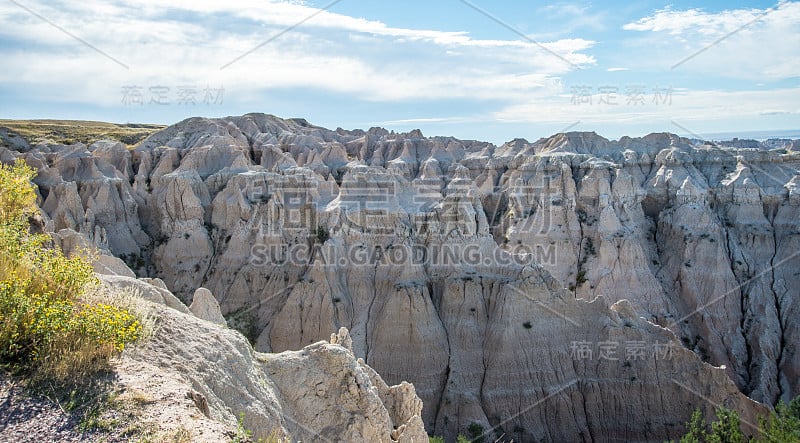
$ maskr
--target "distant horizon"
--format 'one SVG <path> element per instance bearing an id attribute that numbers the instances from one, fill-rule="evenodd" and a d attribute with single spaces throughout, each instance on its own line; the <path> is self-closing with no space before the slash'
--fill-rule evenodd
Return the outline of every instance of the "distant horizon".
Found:
<path id="1" fill-rule="evenodd" d="M 491 143 L 500 146 L 516 139 L 524 139 L 531 143 L 543 138 L 547 138 L 560 133 L 588 133 L 593 132 L 610 141 L 618 141 L 621 137 L 639 138 L 656 133 L 669 133 L 690 139 L 696 139 L 721 142 L 735 139 L 763 141 L 771 139 L 788 139 L 795 140 L 800 139 L 800 129 L 749 130 L 695 134 L 673 130 L 659 130 L 636 134 L 623 134 L 616 137 L 605 135 L 602 130 L 588 128 L 554 132 L 544 135 L 530 137 L 522 135 L 507 139 L 500 142 L 489 140 L 465 137 L 461 137 L 456 134 L 440 134 L 427 131 L 424 125 L 409 129 L 399 129 L 387 126 L 376 126 L 397 133 L 407 133 L 418 129 L 426 137 L 451 137 L 461 140 L 471 140 Z M 325 125 L 312 121 L 305 117 L 299 116 L 285 117 L 268 112 L 247 112 L 240 115 L 212 116 L 194 115 L 173 122 L 131 121 L 122 122 L 118 121 L 88 119 L 46 118 L 0 118 L 0 124 L 4 121 L 66 121 L 107 123 L 121 125 L 154 125 L 167 127 L 175 125 L 185 120 L 193 118 L 221 119 L 242 116 L 250 114 L 259 114 L 272 115 L 283 120 L 298 119 L 303 119 L 316 126 L 331 130 L 341 127 L 346 130 L 368 130 L 375 125 L 349 127 Z"/>
<path id="2" fill-rule="evenodd" d="M 778 2 L 762 0 L 644 0 L 634 3 L 612 0 L 602 3 L 579 0 L 540 3 L 519 1 L 403 2 L 296 0 L 243 0 L 239 2 L 136 0 L 67 2 L 63 0 L 0 2 L 0 54 L 5 64 L 0 76 L 0 115 L 34 119 L 45 113 L 60 119 L 173 123 L 194 115 L 242 115 L 253 109 L 267 109 L 276 115 L 298 115 L 322 127 L 384 127 L 404 133 L 420 126 L 428 134 L 444 134 L 499 144 L 516 137 L 531 139 L 567 131 L 594 131 L 612 139 L 656 132 L 702 135 L 796 132 L 800 115 L 800 67 L 791 61 L 800 59 L 800 0 Z"/>
<path id="3" fill-rule="evenodd" d="M 737 138 L 741 140 L 745 140 L 747 139 L 761 141 L 772 139 L 791 139 L 793 140 L 800 139 L 800 129 L 793 130 L 777 130 L 747 131 L 735 132 L 713 133 L 706 134 L 712 141 L 728 141 Z"/>

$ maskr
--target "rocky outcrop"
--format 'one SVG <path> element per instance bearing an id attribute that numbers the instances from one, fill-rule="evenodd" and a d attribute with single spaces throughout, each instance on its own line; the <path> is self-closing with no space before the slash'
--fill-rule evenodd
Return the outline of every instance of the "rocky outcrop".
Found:
<path id="1" fill-rule="evenodd" d="M 792 150 L 796 143 L 724 146 L 698 143 L 668 133 L 611 141 L 592 133 L 559 134 L 533 143 L 518 139 L 501 146 L 442 137 L 426 138 L 418 131 L 400 135 L 383 129 L 330 131 L 301 120 L 252 114 L 222 119 L 192 118 L 152 135 L 131 152 L 109 144 L 39 147 L 14 153 L 38 169 L 43 208 L 54 229 L 70 229 L 85 236 L 103 250 L 125 259 L 140 276 L 158 277 L 186 304 L 198 286 L 210 289 L 229 325 L 243 332 L 260 351 L 296 350 L 327 338 L 343 326 L 349 329 L 353 352 L 392 383 L 412 382 L 424 404 L 422 415 L 428 432 L 452 437 L 472 424 L 519 441 L 663 440 L 677 436 L 693 408 L 725 403 L 751 420 L 760 407 L 742 394 L 767 404 L 799 395 L 798 306 L 800 231 L 798 224 L 800 155 Z"/>
<path id="2" fill-rule="evenodd" d="M 192 435 L 192 441 L 228 441 L 217 429 L 221 427 L 236 428 L 238 419 L 258 440 L 277 435 L 292 441 L 318 441 L 422 442 L 428 439 L 420 416 L 422 404 L 409 383 L 389 387 L 377 373 L 340 344 L 347 344 L 350 339 L 345 328 L 336 337 L 336 344 L 320 341 L 297 351 L 269 354 L 256 353 L 242 335 L 230 329 L 167 307 L 164 303 L 153 303 L 147 292 L 160 292 L 162 289 L 134 279 L 144 289 L 140 296 L 148 301 L 138 309 L 155 322 L 152 334 L 134 347 L 124 352 L 120 361 L 116 363 L 117 378 L 124 391 L 139 392 L 139 397 L 150 399 L 143 407 L 160 409 L 152 415 L 146 410 L 138 414 L 159 421 L 170 420 L 173 427 L 184 426 Z M 114 293 L 126 292 L 119 280 L 103 277 L 106 286 Z M 198 303 L 208 294 L 202 288 L 197 291 Z M 211 420 L 211 425 L 199 419 L 192 409 Z"/>
<path id="3" fill-rule="evenodd" d="M 216 324 L 227 326 L 226 321 L 221 312 L 218 303 L 211 292 L 205 288 L 198 288 L 194 293 L 191 305 L 189 306 L 189 310 L 197 317 Z"/>

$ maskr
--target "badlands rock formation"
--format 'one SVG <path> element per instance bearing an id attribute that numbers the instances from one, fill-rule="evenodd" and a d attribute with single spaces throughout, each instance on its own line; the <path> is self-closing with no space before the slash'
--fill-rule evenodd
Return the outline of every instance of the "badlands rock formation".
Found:
<path id="1" fill-rule="evenodd" d="M 349 337 L 344 327 L 330 338 L 330 343 L 322 341 L 299 350 L 273 354 L 256 353 L 242 335 L 226 327 L 185 314 L 159 303 L 146 302 L 147 317 L 155 319 L 154 334 L 126 353 L 117 365 L 119 383 L 127 391 L 139 392 L 150 399 L 144 407 L 157 409 L 141 414 L 146 422 L 149 417 L 161 427 L 182 424 L 192 434 L 191 442 L 218 442 L 231 440 L 221 429 L 236 429 L 237 420 L 242 419 L 244 428 L 252 430 L 254 440 L 276 435 L 295 441 L 423 442 L 428 439 L 420 416 L 422 403 L 408 382 L 389 387 L 375 371 L 354 356 L 348 345 Z M 104 276 L 103 282 L 112 292 L 141 294 L 142 290 L 160 292 L 159 288 L 142 281 L 125 277 L 110 279 Z M 197 295 L 204 297 L 207 291 L 200 288 Z"/>
<path id="2" fill-rule="evenodd" d="M 245 333 L 259 351 L 296 350 L 327 338 L 341 327 L 349 328 L 353 351 L 391 383 L 412 382 L 424 404 L 422 415 L 428 433 L 451 437 L 475 424 L 514 441 L 658 441 L 677 436 L 694 407 L 711 413 L 716 403 L 735 408 L 752 424 L 761 406 L 746 397 L 769 404 L 800 394 L 800 222 L 800 159 L 795 142 L 766 146 L 699 144 L 667 133 L 609 141 L 593 133 L 558 134 L 532 143 L 518 138 L 502 146 L 443 137 L 425 138 L 418 130 L 400 135 L 377 127 L 366 131 L 326 130 L 302 120 L 252 114 L 221 119 L 192 118 L 155 133 L 132 150 L 111 142 L 67 146 L 40 144 L 25 152 L 0 149 L 3 162 L 19 156 L 40 171 L 37 179 L 49 228 L 67 240 L 75 234 L 104 251 L 104 266 L 119 274 L 112 256 L 121 258 L 141 277 L 158 278 L 187 305 L 198 287 L 209 289 L 229 324 Z"/>

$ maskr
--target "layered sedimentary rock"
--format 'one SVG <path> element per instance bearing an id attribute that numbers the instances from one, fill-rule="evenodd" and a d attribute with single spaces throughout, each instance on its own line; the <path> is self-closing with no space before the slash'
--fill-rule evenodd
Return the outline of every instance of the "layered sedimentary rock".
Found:
<path id="1" fill-rule="evenodd" d="M 141 276 L 158 277 L 185 303 L 201 285 L 213 292 L 229 325 L 242 330 L 261 351 L 295 350 L 324 339 L 344 325 L 350 330 L 353 351 L 392 383 L 411 381 L 424 402 L 423 415 L 428 432 L 452 436 L 474 424 L 516 440 L 662 440 L 677 435 L 694 407 L 713 409 L 704 399 L 735 407 L 751 418 L 759 408 L 741 393 L 768 404 L 800 394 L 799 312 L 800 252 L 800 155 L 791 149 L 797 142 L 723 146 L 662 134 L 609 141 L 593 133 L 560 134 L 532 143 L 518 139 L 501 146 L 442 137 L 426 138 L 418 131 L 399 135 L 376 127 L 368 131 L 328 130 L 301 120 L 251 114 L 223 119 L 190 119 L 152 135 L 130 152 L 105 141 L 88 147 L 41 145 L 16 154 L 38 169 L 44 211 L 55 229 L 82 233 L 104 251 L 123 259 Z"/>
<path id="2" fill-rule="evenodd" d="M 140 415 L 176 427 L 180 423 L 194 422 L 195 428 L 188 428 L 192 441 L 216 442 L 229 440 L 230 436 L 200 434 L 199 430 L 217 429 L 225 425 L 230 429 L 238 425 L 252 432 L 255 440 L 278 436 L 289 441 L 363 441 L 387 443 L 398 442 L 412 443 L 428 440 L 421 418 L 422 401 L 415 395 L 413 386 L 407 383 L 388 386 L 375 371 L 353 355 L 346 328 L 329 338 L 331 342 L 321 341 L 298 350 L 269 355 L 256 352 L 242 335 L 225 327 L 170 308 L 156 301 L 141 308 L 154 323 L 152 334 L 131 349 L 126 351 L 115 365 L 119 383 L 127 390 L 140 392 L 149 399 Z M 143 281 L 124 277 L 110 278 L 101 277 L 112 293 L 123 294 L 133 292 L 150 300 L 145 294 L 163 292 L 160 288 Z M 195 296 L 203 298 L 208 291 L 201 288 Z M 198 424 L 198 418 L 212 422 Z"/>

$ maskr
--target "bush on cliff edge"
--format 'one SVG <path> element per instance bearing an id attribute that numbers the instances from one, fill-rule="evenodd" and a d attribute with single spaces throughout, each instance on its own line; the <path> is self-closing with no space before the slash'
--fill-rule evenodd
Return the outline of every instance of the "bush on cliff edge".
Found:
<path id="1" fill-rule="evenodd" d="M 686 423 L 687 433 L 681 438 L 680 443 L 742 443 L 746 442 L 757 443 L 795 443 L 800 442 L 800 395 L 787 404 L 781 401 L 767 417 L 761 417 L 757 426 L 751 423 L 742 423 L 736 411 L 720 407 L 716 411 L 716 420 L 709 424 L 705 420 L 700 410 L 695 410 L 690 421 Z M 757 435 L 751 439 L 747 438 L 742 430 L 742 425 L 757 429 Z"/>
<path id="2" fill-rule="evenodd" d="M 125 345 L 139 338 L 142 328 L 137 318 L 125 309 L 86 300 L 86 293 L 97 284 L 90 260 L 80 256 L 66 257 L 61 250 L 52 246 L 52 240 L 48 235 L 30 233 L 30 218 L 37 214 L 35 185 L 30 182 L 36 173 L 22 162 L 12 166 L 0 164 L 0 365 L 14 372 L 27 374 L 35 378 L 63 382 L 71 382 L 96 373 L 106 367 L 110 358 L 124 349 Z"/>

